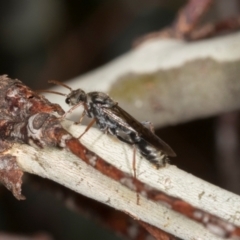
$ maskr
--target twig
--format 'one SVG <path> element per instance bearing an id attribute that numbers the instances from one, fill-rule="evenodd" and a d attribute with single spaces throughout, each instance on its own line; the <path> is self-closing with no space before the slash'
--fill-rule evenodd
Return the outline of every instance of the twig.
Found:
<path id="1" fill-rule="evenodd" d="M 23 170 L 53 180 L 77 192 L 116 208 L 129 213 L 144 221 L 159 227 L 161 226 L 164 230 L 168 231 L 185 239 L 190 239 L 196 236 L 200 236 L 204 239 L 221 239 L 214 236 L 201 226 L 194 222 L 189 220 L 161 205 L 152 202 L 140 197 L 140 205 L 136 205 L 136 195 L 121 184 L 111 180 L 73 156 L 72 154 L 70 159 L 70 153 L 64 150 L 60 151 L 45 149 L 39 152 L 35 149 L 26 145 L 22 145 L 16 144 L 10 151 L 11 154 L 17 155 L 19 163 Z M 192 229 L 191 234 L 187 229 Z"/>
<path id="2" fill-rule="evenodd" d="M 201 236 L 202 239 L 220 239 L 198 224 L 180 215 L 160 204 L 148 200 L 140 195 L 140 205 L 136 205 L 136 192 L 128 189 L 121 184 L 103 175 L 83 162 L 67 151 L 63 150 L 50 149 L 38 150 L 28 146 L 17 144 L 7 152 L 17 156 L 18 162 L 23 170 L 44 177 L 51 179 L 75 191 L 97 200 L 128 213 L 140 220 L 162 229 L 184 239 L 192 239 L 197 236 Z M 233 194 L 207 183 L 197 178 L 178 169 L 174 166 L 169 166 L 160 170 L 156 170 L 146 161 L 141 160 L 138 155 L 137 160 L 137 172 L 138 178 L 156 188 L 172 195 L 180 197 L 188 202 L 201 209 L 204 209 L 235 224 L 240 225 L 239 206 L 239 197 Z M 111 163 L 120 169 L 127 172 L 131 172 L 132 149 L 118 141 L 114 142 L 110 137 L 104 135 L 96 129 L 90 129 L 82 139 L 82 143 Z M 75 126 L 66 121 L 65 126 L 69 130 L 77 135 L 84 130 L 84 127 Z"/>
<path id="3" fill-rule="evenodd" d="M 182 199 L 196 207 L 211 213 L 237 225 L 240 225 L 240 212 L 237 210 L 240 209 L 240 196 L 227 191 L 220 188 L 198 178 L 177 168 L 176 166 L 170 165 L 164 168 L 157 170 L 148 162 L 143 159 L 137 153 L 137 178 L 141 181 L 151 186 L 172 196 Z M 81 140 L 82 144 L 102 158 L 122 171 L 133 174 L 133 171 L 131 166 L 132 156 L 132 148 L 118 141 L 113 141 L 115 140 L 94 128 L 87 132 Z M 85 126 L 79 126 L 71 124 L 69 121 L 65 121 L 63 126 L 74 135 L 78 136 L 85 128 Z"/>

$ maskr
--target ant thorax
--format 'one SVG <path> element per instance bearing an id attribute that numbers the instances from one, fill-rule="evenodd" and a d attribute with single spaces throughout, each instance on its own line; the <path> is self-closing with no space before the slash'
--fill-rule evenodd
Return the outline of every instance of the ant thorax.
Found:
<path id="1" fill-rule="evenodd" d="M 87 94 L 86 95 L 86 99 L 85 111 L 88 117 L 95 118 L 96 118 L 97 122 L 102 122 L 105 120 L 101 119 L 106 117 L 104 117 L 105 113 L 103 111 L 104 108 L 111 108 L 117 105 L 117 103 L 110 98 L 107 94 L 100 92 L 91 92 Z"/>
<path id="2" fill-rule="evenodd" d="M 107 108 L 111 108 L 115 106 L 116 104 L 117 106 L 117 102 L 116 102 L 112 99 L 106 94 L 102 92 L 91 92 L 87 94 L 87 103 L 91 103 L 92 101 L 92 103 L 97 105 L 98 106 L 104 107 Z"/>

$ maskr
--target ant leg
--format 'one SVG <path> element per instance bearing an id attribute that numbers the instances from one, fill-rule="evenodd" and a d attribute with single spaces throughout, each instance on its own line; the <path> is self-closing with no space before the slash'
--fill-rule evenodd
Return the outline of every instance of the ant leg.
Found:
<path id="1" fill-rule="evenodd" d="M 86 128 L 85 131 L 77 138 L 79 139 L 91 128 L 96 121 L 95 117 L 89 124 Z"/>
<path id="2" fill-rule="evenodd" d="M 137 205 L 141 204 L 139 203 L 140 201 L 139 190 L 136 182 L 137 178 L 136 177 L 136 147 L 137 146 L 133 145 L 133 158 L 132 167 L 134 172 L 133 177 L 134 177 L 134 181 L 136 184 L 136 189 Z"/>
<path id="3" fill-rule="evenodd" d="M 108 133 L 109 129 L 107 128 L 103 130 L 104 134 L 107 135 L 108 135 Z"/>
<path id="4" fill-rule="evenodd" d="M 82 113 L 80 118 L 78 122 L 75 122 L 75 124 L 80 124 L 85 116 L 86 114 L 86 112 L 84 110 L 83 113 Z"/>
<path id="5" fill-rule="evenodd" d="M 134 173 L 133 175 L 136 180 L 136 147 L 137 146 L 133 145 L 133 160 L 132 165 Z"/>
<path id="6" fill-rule="evenodd" d="M 59 119 L 62 120 L 65 118 L 66 118 L 67 114 L 74 112 L 72 111 L 74 110 L 78 107 L 82 105 L 82 103 L 79 103 L 77 104 L 72 107 L 62 115 Z"/>

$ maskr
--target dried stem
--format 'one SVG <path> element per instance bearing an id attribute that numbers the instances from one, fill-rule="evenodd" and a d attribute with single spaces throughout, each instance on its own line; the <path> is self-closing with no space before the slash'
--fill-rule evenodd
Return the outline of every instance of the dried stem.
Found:
<path id="1" fill-rule="evenodd" d="M 47 149 L 38 149 L 30 147 L 26 145 L 14 144 L 13 148 L 7 152 L 16 156 L 20 166 L 24 171 L 48 178 L 61 184 L 77 192 L 118 209 L 124 211 L 138 219 L 154 226 L 158 227 L 183 239 L 192 239 L 197 236 L 201 236 L 202 239 L 222 239 L 213 235 L 205 228 L 200 225 L 173 211 L 163 205 L 149 200 L 144 197 L 140 196 L 140 205 L 137 205 L 136 196 L 136 192 L 132 191 L 125 187 L 120 183 L 105 176 L 80 160 L 75 156 L 65 150 Z M 196 207 L 207 211 L 228 221 L 237 225 L 240 225 L 239 207 L 240 197 L 203 181 L 170 165 L 167 167 L 156 171 L 146 160 L 140 158 L 137 153 L 137 177 L 142 181 L 155 188 L 182 199 L 190 203 Z M 116 166 L 123 171 L 131 173 L 132 148 L 112 139 L 99 131 L 92 128 L 81 139 L 82 143 L 107 161 Z M 78 136 L 86 127 L 74 125 L 70 122 L 65 122 L 64 126 L 70 131 Z"/>

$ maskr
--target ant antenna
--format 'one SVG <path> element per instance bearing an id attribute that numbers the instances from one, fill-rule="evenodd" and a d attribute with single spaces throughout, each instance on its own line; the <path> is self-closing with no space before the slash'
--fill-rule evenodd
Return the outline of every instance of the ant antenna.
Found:
<path id="1" fill-rule="evenodd" d="M 59 95 L 64 96 L 66 97 L 68 95 L 60 92 L 49 90 L 37 90 L 34 92 L 42 93 L 40 92 L 51 93 Z"/>
<path id="2" fill-rule="evenodd" d="M 70 90 L 71 92 L 72 90 L 72 88 L 71 88 L 65 84 L 61 82 L 54 80 L 49 80 L 48 83 L 51 83 L 57 85 L 62 86 Z M 66 96 L 65 94 L 64 96 Z"/>

